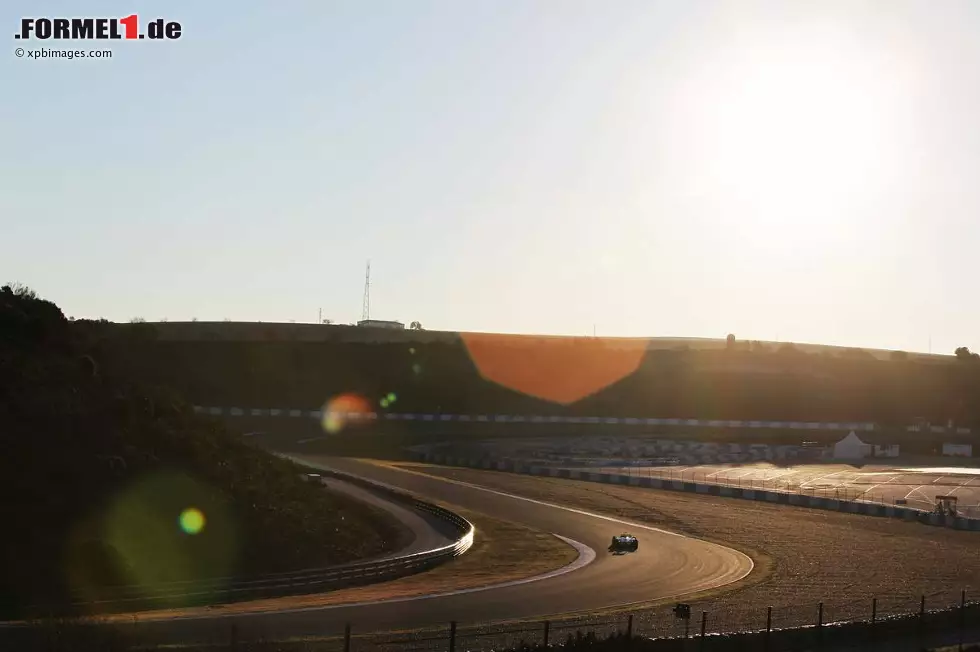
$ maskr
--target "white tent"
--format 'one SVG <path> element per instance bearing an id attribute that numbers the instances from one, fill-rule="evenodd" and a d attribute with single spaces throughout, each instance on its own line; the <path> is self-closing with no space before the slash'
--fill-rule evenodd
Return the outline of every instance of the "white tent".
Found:
<path id="1" fill-rule="evenodd" d="M 848 435 L 834 445 L 833 454 L 833 458 L 838 459 L 862 459 L 873 454 L 872 446 L 862 441 L 852 430 Z"/>

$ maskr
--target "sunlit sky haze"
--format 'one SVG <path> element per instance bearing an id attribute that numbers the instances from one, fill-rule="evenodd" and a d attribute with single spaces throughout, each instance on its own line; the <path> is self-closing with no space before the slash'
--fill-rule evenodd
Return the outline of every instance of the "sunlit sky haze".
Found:
<path id="1" fill-rule="evenodd" d="M 449 0 L 241 3 L 12 0 L 0 8 L 9 50 L 0 59 L 6 99 L 0 106 L 0 280 L 26 283 L 76 317 L 290 321 L 359 319 L 366 261 L 372 259 L 372 317 L 420 322 L 432 329 L 644 336 L 696 336 L 768 339 L 926 351 L 947 352 L 962 344 L 980 350 L 980 304 L 975 300 L 980 217 L 980 2 L 960 1 L 687 2 L 640 0 Z M 126 16 L 180 20 L 184 34 L 178 42 L 42 43 L 13 40 L 22 16 Z M 12 54 L 16 47 L 111 48 L 111 60 L 29 60 Z"/>

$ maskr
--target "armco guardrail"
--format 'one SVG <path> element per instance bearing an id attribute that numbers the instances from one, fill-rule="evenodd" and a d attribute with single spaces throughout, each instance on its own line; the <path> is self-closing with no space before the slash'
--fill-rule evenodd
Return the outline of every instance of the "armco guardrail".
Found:
<path id="1" fill-rule="evenodd" d="M 640 477 L 623 474 L 601 473 L 532 465 L 513 460 L 488 457 L 473 459 L 442 455 L 422 450 L 409 450 L 410 454 L 419 461 L 478 469 L 501 471 L 529 475 L 686 492 L 791 505 L 811 508 L 917 521 L 925 524 L 963 530 L 980 531 L 980 519 L 957 517 L 947 517 L 917 509 L 868 502 L 809 496 L 785 491 L 743 488 L 724 485 L 648 477 Z"/>
<path id="2" fill-rule="evenodd" d="M 429 569 L 464 553 L 474 544 L 474 526 L 464 518 L 440 506 L 423 501 L 404 491 L 345 473 L 317 469 L 316 474 L 333 477 L 383 493 L 393 500 L 407 504 L 415 509 L 430 513 L 452 524 L 461 535 L 456 541 L 440 548 L 404 556 L 375 561 L 358 562 L 337 566 L 269 574 L 248 578 L 219 578 L 152 585 L 131 585 L 105 588 L 96 599 L 77 600 L 75 606 L 98 606 L 103 613 L 176 604 L 189 606 L 312 593 L 392 580 Z M 53 611 L 39 606 L 33 610 L 44 614 Z"/>
<path id="3" fill-rule="evenodd" d="M 415 509 L 430 513 L 454 525 L 462 535 L 455 545 L 464 546 L 457 554 L 462 554 L 473 544 L 474 526 L 464 518 L 445 508 L 416 498 L 411 494 L 400 489 L 380 482 L 365 479 L 358 476 L 334 470 L 314 469 L 311 473 L 317 473 L 323 476 L 332 477 L 353 484 L 384 493 L 394 500 L 407 503 Z"/>

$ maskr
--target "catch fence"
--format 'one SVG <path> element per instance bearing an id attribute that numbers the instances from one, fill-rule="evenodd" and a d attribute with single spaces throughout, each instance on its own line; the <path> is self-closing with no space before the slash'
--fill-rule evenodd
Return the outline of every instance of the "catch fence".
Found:
<path id="1" fill-rule="evenodd" d="M 980 591 L 972 600 L 966 590 L 926 594 L 888 595 L 849 598 L 792 605 L 762 606 L 742 604 L 736 600 L 687 603 L 689 618 L 682 618 L 676 612 L 677 605 L 665 605 L 657 608 L 518 623 L 490 623 L 480 626 L 463 627 L 449 623 L 445 627 L 404 634 L 352 634 L 346 643 L 343 636 L 327 648 L 336 652 L 372 652 L 386 650 L 401 652 L 483 652 L 504 650 L 525 645 L 556 645 L 589 633 L 599 638 L 618 634 L 647 640 L 649 650 L 726 650 L 740 637 L 768 648 L 749 645 L 749 649 L 788 650 L 799 644 L 798 634 L 840 639 L 875 637 L 883 641 L 899 635 L 924 642 L 938 635 L 966 632 L 971 625 L 980 627 Z"/>
<path id="2" fill-rule="evenodd" d="M 651 652 L 719 652 L 738 650 L 785 652 L 792 650 L 834 650 L 872 642 L 890 650 L 919 650 L 923 647 L 980 641 L 980 588 L 917 594 L 839 597 L 831 600 L 767 606 L 745 604 L 734 598 L 690 602 L 685 605 L 671 604 L 653 608 L 517 622 L 471 624 L 447 623 L 443 626 L 404 632 L 368 632 L 349 625 L 303 640 L 271 640 L 266 631 L 248 629 L 248 619 L 242 624 L 229 624 L 226 636 L 218 636 L 206 645 L 182 645 L 180 649 L 221 652 L 492 652 L 524 647 L 555 646 L 589 637 L 600 639 L 616 635 L 635 641 Z M 126 646 L 112 645 L 111 650 L 155 650 L 154 641 L 141 640 L 138 622 L 108 629 L 116 641 L 124 635 Z M 43 628 L 5 632 L 20 639 L 3 638 L 17 649 L 46 650 L 44 643 L 52 638 Z M 72 639 L 98 640 L 90 634 Z"/>

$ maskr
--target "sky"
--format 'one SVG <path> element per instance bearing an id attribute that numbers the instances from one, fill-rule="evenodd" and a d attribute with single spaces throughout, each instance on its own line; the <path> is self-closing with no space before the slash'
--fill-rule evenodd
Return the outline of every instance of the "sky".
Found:
<path id="1" fill-rule="evenodd" d="M 957 345 L 980 349 L 980 302 L 975 301 L 980 217 L 980 2 L 891 0 L 691 2 L 643 0 L 332 0 L 235 3 L 10 0 L 0 6 L 9 51 L 0 57 L 0 281 L 26 284 L 76 318 L 315 322 L 321 316 L 344 324 L 360 319 L 366 261 L 371 260 L 371 318 L 421 322 L 427 329 L 615 336 L 735 337 L 951 353 Z M 169 42 L 14 40 L 23 17 L 124 17 L 180 21 L 182 37 Z M 18 59 L 17 48 L 111 49 L 111 59 Z"/>

